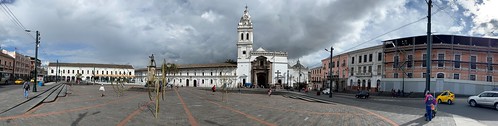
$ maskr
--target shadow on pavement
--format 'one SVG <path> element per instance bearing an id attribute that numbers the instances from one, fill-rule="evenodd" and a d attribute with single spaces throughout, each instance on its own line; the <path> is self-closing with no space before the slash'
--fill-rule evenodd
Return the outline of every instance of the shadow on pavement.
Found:
<path id="1" fill-rule="evenodd" d="M 72 122 L 71 126 L 77 126 L 80 121 L 86 116 L 88 112 L 84 112 L 86 113 L 82 113 L 78 114 L 78 118 L 73 122 Z"/>
<path id="2" fill-rule="evenodd" d="M 401 126 L 405 126 L 420 125 L 425 125 L 430 121 L 425 121 L 425 117 L 420 117 L 411 121 L 400 125 Z"/>

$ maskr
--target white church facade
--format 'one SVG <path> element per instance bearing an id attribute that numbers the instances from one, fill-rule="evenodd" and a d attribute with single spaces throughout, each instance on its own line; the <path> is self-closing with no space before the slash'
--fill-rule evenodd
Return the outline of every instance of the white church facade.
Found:
<path id="1" fill-rule="evenodd" d="M 172 79 L 168 82 L 178 86 L 197 87 L 212 87 L 213 85 L 220 86 L 227 82 L 231 88 L 239 87 L 256 87 L 267 88 L 271 86 L 284 86 L 295 87 L 294 83 L 302 82 L 303 83 L 308 81 L 307 77 L 308 69 L 303 69 L 303 67 L 297 67 L 302 70 L 293 69 L 288 63 L 287 52 L 273 51 L 268 51 L 262 48 L 258 48 L 257 50 L 253 50 L 254 37 L 253 30 L 253 26 L 246 6 L 237 28 L 237 39 L 236 43 L 237 49 L 237 55 L 236 64 L 218 63 L 220 64 L 178 64 L 180 70 L 175 74 L 167 74 L 168 78 Z M 135 74 L 137 83 L 145 84 L 147 77 L 147 69 L 137 69 Z M 299 72 L 295 72 L 299 70 L 302 74 L 299 78 Z M 161 74 L 158 67 L 159 76 Z"/>
<path id="2" fill-rule="evenodd" d="M 287 78 L 282 75 L 288 70 L 288 65 L 287 52 L 275 52 L 267 51 L 262 48 L 258 48 L 257 50 L 253 51 L 254 36 L 253 31 L 254 33 L 253 26 L 249 13 L 246 6 L 243 16 L 241 18 L 237 28 L 238 37 L 237 46 L 237 66 L 236 75 L 241 79 L 238 79 L 237 83 L 247 85 L 251 85 L 257 87 L 267 87 L 273 84 L 278 85 L 282 85 L 285 79 Z"/>

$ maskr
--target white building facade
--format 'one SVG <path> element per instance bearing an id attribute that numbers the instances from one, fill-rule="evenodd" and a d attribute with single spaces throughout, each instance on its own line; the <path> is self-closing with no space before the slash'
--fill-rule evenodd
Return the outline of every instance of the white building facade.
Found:
<path id="1" fill-rule="evenodd" d="M 237 44 L 237 67 L 236 72 L 237 80 L 237 84 L 243 84 L 244 86 L 257 87 L 268 87 L 273 85 L 282 86 L 286 78 L 282 75 L 288 70 L 287 52 L 275 52 L 267 51 L 262 48 L 259 48 L 255 51 L 253 51 L 253 41 L 254 43 L 253 34 L 253 26 L 246 5 L 246 8 L 243 15 L 238 23 L 237 32 L 238 39 Z"/>
<path id="2" fill-rule="evenodd" d="M 189 64 L 181 65 L 183 64 L 177 65 L 178 72 L 173 73 L 170 71 L 165 71 L 168 84 L 171 84 L 175 86 L 198 87 L 211 87 L 215 85 L 219 87 L 226 83 L 228 88 L 234 88 L 238 87 L 235 82 L 237 78 L 235 74 L 236 74 L 236 64 L 224 63 L 217 64 Z M 146 68 L 141 69 L 137 69 L 135 74 L 136 78 L 135 80 L 138 84 L 145 85 L 148 80 L 148 72 Z M 162 72 L 160 66 L 156 70 L 157 75 L 157 79 L 162 79 Z"/>
<path id="3" fill-rule="evenodd" d="M 382 45 L 378 45 L 380 46 L 375 46 L 357 50 L 348 53 L 348 59 L 349 75 L 348 85 L 352 89 L 367 90 L 376 91 L 380 85 L 383 73 L 383 50 Z"/>
<path id="4" fill-rule="evenodd" d="M 110 82 L 112 78 L 117 77 L 123 77 L 130 81 L 132 80 L 135 74 L 134 68 L 130 65 L 105 64 L 81 63 L 49 63 L 47 70 L 47 78 L 51 80 L 55 80 L 56 76 L 60 81 L 73 82 L 77 80 L 78 74 L 80 75 L 81 80 L 86 81 L 105 82 Z M 58 73 L 55 72 L 58 71 Z"/>

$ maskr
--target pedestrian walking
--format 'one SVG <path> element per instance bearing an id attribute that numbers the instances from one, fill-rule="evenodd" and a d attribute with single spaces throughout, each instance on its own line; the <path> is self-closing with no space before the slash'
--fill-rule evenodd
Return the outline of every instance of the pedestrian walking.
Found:
<path id="1" fill-rule="evenodd" d="M 270 87 L 268 91 L 268 95 L 270 98 L 272 91 L 272 89 Z"/>
<path id="2" fill-rule="evenodd" d="M 100 92 L 101 90 L 101 97 L 104 97 L 105 96 L 104 92 L 105 94 L 105 89 L 103 85 L 102 83 L 99 89 Z"/>
<path id="3" fill-rule="evenodd" d="M 216 85 L 213 85 L 212 89 L 211 87 L 212 91 L 212 92 L 216 92 Z"/>
<path id="4" fill-rule="evenodd" d="M 24 96 L 24 97 L 28 99 L 29 98 L 28 94 L 29 95 L 30 86 L 29 82 L 24 82 L 23 86 Z"/>
<path id="5" fill-rule="evenodd" d="M 432 93 L 431 95 L 428 89 L 426 92 L 424 103 L 425 101 L 426 111 L 426 121 L 431 121 L 432 119 L 432 108 L 434 107 L 435 101 L 434 96 L 433 98 Z"/>

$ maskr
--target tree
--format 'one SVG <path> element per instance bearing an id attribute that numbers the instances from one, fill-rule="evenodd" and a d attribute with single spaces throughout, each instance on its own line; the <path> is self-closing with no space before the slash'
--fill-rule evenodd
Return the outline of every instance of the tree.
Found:
<path id="1" fill-rule="evenodd" d="M 236 64 L 236 61 L 235 61 L 231 59 L 227 59 L 226 58 L 225 63 Z"/>

